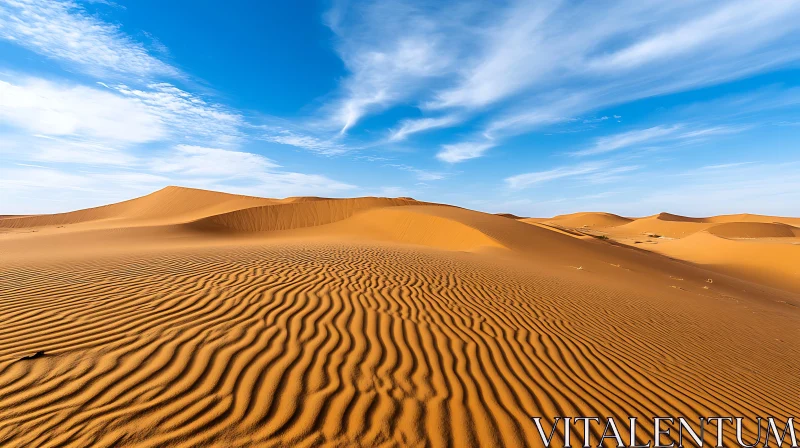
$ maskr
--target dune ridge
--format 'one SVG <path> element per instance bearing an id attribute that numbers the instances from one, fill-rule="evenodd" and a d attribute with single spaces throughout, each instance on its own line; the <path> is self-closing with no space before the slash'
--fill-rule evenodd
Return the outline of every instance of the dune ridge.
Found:
<path id="1" fill-rule="evenodd" d="M 244 232 L 261 232 L 277 230 L 287 230 L 322 225 L 345 219 L 360 211 L 375 208 L 410 205 L 419 203 L 413 200 L 384 198 L 356 198 L 354 199 L 323 199 L 309 201 L 297 200 L 288 203 L 244 208 L 203 218 L 189 223 L 194 228 L 209 230 L 220 230 Z"/>

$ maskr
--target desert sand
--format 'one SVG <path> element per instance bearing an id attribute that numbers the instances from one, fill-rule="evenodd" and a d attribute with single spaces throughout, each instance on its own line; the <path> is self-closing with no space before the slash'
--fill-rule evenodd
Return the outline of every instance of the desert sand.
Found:
<path id="1" fill-rule="evenodd" d="M 522 221 L 534 224 L 552 226 L 557 229 L 603 238 L 627 245 L 631 245 L 678 259 L 692 262 L 697 265 L 752 281 L 764 286 L 800 293 L 800 219 L 794 218 L 746 214 L 726 215 L 702 218 L 686 217 L 667 213 L 641 218 L 627 218 L 605 213 L 578 213 L 546 219 L 523 219 Z"/>
<path id="2" fill-rule="evenodd" d="M 628 417 L 732 415 L 789 417 L 800 413 L 800 219 L 746 215 L 694 218 L 665 214 L 637 219 L 597 212 L 538 219 L 500 216 L 405 198 L 258 198 L 169 186 L 143 198 L 64 214 L 0 218 L 0 446 L 182 446 L 418 446 L 455 447 L 542 446 L 531 416 L 603 416 L 626 422 Z M 654 435 L 648 426 L 637 429 L 644 443 Z M 745 440 L 756 439 L 753 423 L 746 425 Z M 592 428 L 595 447 L 603 428 Z M 708 431 L 705 442 L 713 446 L 715 434 Z M 583 434 L 575 428 L 573 445 Z"/>

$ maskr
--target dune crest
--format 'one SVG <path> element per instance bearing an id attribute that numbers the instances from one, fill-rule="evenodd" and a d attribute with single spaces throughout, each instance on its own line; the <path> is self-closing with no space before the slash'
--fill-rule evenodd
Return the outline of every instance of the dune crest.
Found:
<path id="1" fill-rule="evenodd" d="M 375 208 L 420 204 L 414 200 L 365 197 L 366 198 L 339 199 L 293 200 L 285 203 L 245 208 L 207 217 L 191 222 L 190 226 L 197 229 L 245 232 L 261 232 L 279 230 L 288 230 L 327 224 L 345 219 L 360 211 Z"/>
<path id="2" fill-rule="evenodd" d="M 665 212 L 662 212 L 649 218 L 662 221 L 679 222 L 704 223 L 709 222 L 707 218 L 696 218 L 673 214 Z"/>

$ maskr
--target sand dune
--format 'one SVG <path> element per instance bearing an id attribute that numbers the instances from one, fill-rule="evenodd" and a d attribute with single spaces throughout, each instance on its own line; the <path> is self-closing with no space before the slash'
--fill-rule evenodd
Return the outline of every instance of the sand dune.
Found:
<path id="1" fill-rule="evenodd" d="M 800 229 L 792 224 L 799 222 L 797 218 L 743 214 L 726 215 L 698 218 L 687 217 L 666 213 L 655 215 L 631 220 L 626 224 L 589 227 L 578 224 L 581 220 L 561 220 L 557 217 L 541 222 L 557 226 L 562 230 L 606 238 L 700 265 L 722 273 L 733 275 L 767 286 L 800 293 Z"/>
<path id="2" fill-rule="evenodd" d="M 557 217 L 543 221 L 570 228 L 590 227 L 600 229 L 615 229 L 611 232 L 616 234 L 635 235 L 653 234 L 673 238 L 682 238 L 706 230 L 723 223 L 758 223 L 771 224 L 775 223 L 796 226 L 798 222 L 798 218 L 790 218 L 747 214 L 733 215 L 724 215 L 712 217 L 696 218 L 664 213 L 637 219 L 629 219 L 625 218 L 604 220 L 599 218 L 605 214 L 588 214 L 595 219 L 581 218 L 585 214 L 563 215 L 568 218 Z M 591 224 L 581 224 L 585 221 Z M 608 215 L 612 217 L 617 215 Z"/>
<path id="3" fill-rule="evenodd" d="M 703 221 L 699 218 L 693 219 L 662 219 L 661 214 L 659 215 L 637 219 L 618 227 L 615 231 L 619 233 L 623 233 L 631 235 L 653 234 L 673 238 L 680 238 L 705 230 L 715 224 Z"/>
<path id="4" fill-rule="evenodd" d="M 800 293 L 800 238 L 795 238 L 793 243 L 786 244 L 772 241 L 737 241 L 720 237 L 709 232 L 701 232 L 680 240 L 668 241 L 648 248 L 649 249 L 669 256 L 713 268 L 718 271 L 754 281 L 763 285 Z"/>
<path id="5" fill-rule="evenodd" d="M 276 200 L 178 187 L 167 187 L 147 196 L 110 205 L 65 213 L 4 219 L 0 224 L 0 228 L 32 228 L 59 225 L 91 223 L 110 226 L 144 224 L 164 224 L 185 222 L 238 209 L 276 203 Z"/>
<path id="6" fill-rule="evenodd" d="M 623 225 L 632 221 L 631 219 L 608 213 L 596 212 L 583 212 L 564 215 L 559 215 L 544 221 L 568 227 L 613 227 Z"/>
<path id="7" fill-rule="evenodd" d="M 225 446 L 541 446 L 531 416 L 577 415 L 626 417 L 738 415 L 798 415 L 800 386 L 799 290 L 766 288 L 709 264 L 712 270 L 643 250 L 584 236 L 581 232 L 408 199 L 363 198 L 340 200 L 318 198 L 264 199 L 169 188 L 145 197 L 99 209 L 14 221 L 0 238 L 0 446 Z M 728 248 L 793 247 L 772 242 L 786 237 L 741 241 L 704 232 L 656 245 L 672 255 L 700 246 L 751 262 L 758 257 Z M 775 226 L 753 228 L 717 223 L 717 234 L 740 235 L 744 231 L 775 235 Z M 788 268 L 771 272 L 788 282 L 792 274 Z M 592 441 L 596 445 L 603 428 L 592 429 Z M 750 424 L 743 436 L 754 439 L 756 429 Z M 652 438 L 652 431 L 642 426 L 639 437 Z M 715 445 L 713 432 L 706 433 L 706 444 Z M 761 271 L 743 263 L 744 274 Z"/>
<path id="8" fill-rule="evenodd" d="M 780 223 L 744 222 L 728 222 L 710 227 L 707 232 L 720 237 L 727 238 L 761 238 L 800 237 L 800 229 L 792 226 Z"/>
<path id="9" fill-rule="evenodd" d="M 404 199 L 376 198 L 332 199 L 325 200 L 317 199 L 309 201 L 293 199 L 287 203 L 244 208 L 210 216 L 191 222 L 192 227 L 203 229 L 248 232 L 260 232 L 276 230 L 288 230 L 323 225 L 345 219 L 360 211 L 375 208 L 419 204 L 415 201 Z"/>

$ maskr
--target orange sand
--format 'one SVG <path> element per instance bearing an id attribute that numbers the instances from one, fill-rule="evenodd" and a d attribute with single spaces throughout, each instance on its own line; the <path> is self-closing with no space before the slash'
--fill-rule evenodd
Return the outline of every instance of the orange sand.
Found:
<path id="1" fill-rule="evenodd" d="M 746 214 L 726 215 L 704 218 L 693 218 L 664 213 L 653 216 L 631 220 L 625 224 L 599 224 L 590 228 L 577 226 L 575 221 L 566 221 L 558 217 L 542 220 L 542 224 L 552 225 L 559 229 L 589 235 L 606 237 L 617 242 L 663 254 L 673 258 L 689 261 L 713 270 L 752 281 L 764 286 L 800 293 L 800 226 L 800 219 Z M 598 221 L 606 219 L 606 214 L 583 214 L 593 216 L 583 218 L 584 221 Z"/>
<path id="2" fill-rule="evenodd" d="M 221 446 L 542 446 L 530 416 L 611 416 L 624 423 L 628 416 L 797 416 L 800 387 L 800 320 L 796 220 L 777 218 L 680 220 L 667 215 L 633 220 L 606 214 L 571 215 L 544 222 L 520 220 L 404 198 L 295 198 L 274 200 L 171 187 L 138 199 L 68 214 L 0 218 L 0 446 Z M 641 232 L 686 236 L 673 240 L 643 236 Z M 651 426 L 638 428 L 643 439 L 652 438 Z M 603 428 L 592 430 L 595 447 Z M 585 235 L 609 235 L 608 242 Z"/>

